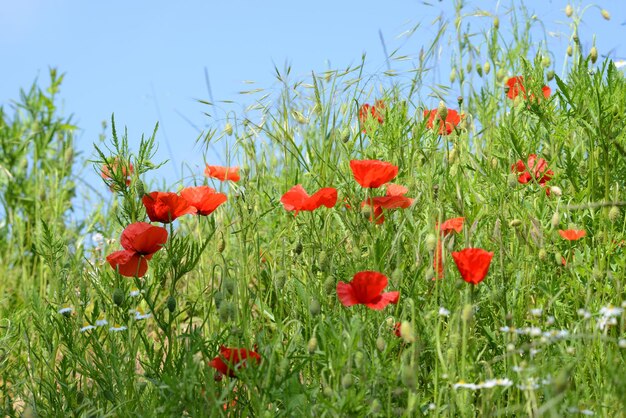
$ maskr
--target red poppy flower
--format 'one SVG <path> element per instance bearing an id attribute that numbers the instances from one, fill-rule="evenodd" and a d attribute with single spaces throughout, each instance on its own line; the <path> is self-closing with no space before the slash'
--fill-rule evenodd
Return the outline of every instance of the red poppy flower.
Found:
<path id="1" fill-rule="evenodd" d="M 534 177 L 537 182 L 543 187 L 545 187 L 546 182 L 550 180 L 554 176 L 554 172 L 547 167 L 547 161 L 542 158 L 537 158 L 537 154 L 529 154 L 526 166 L 522 160 L 519 160 L 511 166 L 512 173 L 519 173 L 518 178 L 518 182 L 522 184 L 526 184 Z M 549 189 L 546 187 L 546 193 L 549 194 Z"/>
<path id="2" fill-rule="evenodd" d="M 408 191 L 408 188 L 404 186 L 396 184 L 390 183 L 388 183 L 384 186 L 386 186 L 386 195 L 389 196 L 401 196 L 405 195 Z"/>
<path id="3" fill-rule="evenodd" d="M 382 224 L 384 221 L 383 209 L 408 208 L 412 204 L 414 199 L 403 196 L 383 196 L 381 197 L 373 197 L 368 200 L 362 202 L 361 207 L 369 206 L 373 208 L 373 212 L 370 217 L 370 221 L 376 221 L 377 224 Z"/>
<path id="4" fill-rule="evenodd" d="M 215 368 L 222 374 L 231 377 L 236 377 L 235 371 L 248 365 L 248 359 L 257 364 L 260 364 L 261 360 L 261 356 L 256 352 L 242 348 L 229 348 L 221 345 L 219 355 L 209 362 L 209 366 Z"/>
<path id="5" fill-rule="evenodd" d="M 213 189 L 207 186 L 199 186 L 195 187 L 188 187 L 181 190 L 180 195 L 193 207 L 197 209 L 197 214 L 207 216 L 217 209 L 219 206 L 227 201 L 227 196 L 222 193 L 218 193 Z"/>
<path id="6" fill-rule="evenodd" d="M 568 230 L 559 230 L 558 232 L 562 238 L 567 239 L 565 240 L 573 241 L 578 240 L 586 236 L 586 231 L 584 230 L 575 230 L 572 229 Z"/>
<path id="7" fill-rule="evenodd" d="M 359 112 L 359 121 L 363 127 L 362 131 L 366 132 L 365 126 L 368 119 L 371 117 L 377 120 L 380 125 L 384 122 L 384 117 L 383 112 L 385 108 L 384 102 L 382 100 L 378 100 L 374 105 L 364 104 L 360 107 Z"/>
<path id="8" fill-rule="evenodd" d="M 118 270 L 121 275 L 128 277 L 140 277 L 144 276 L 147 270 L 148 266 L 147 260 L 150 260 L 153 254 L 159 250 L 167 240 L 168 234 L 165 228 L 154 226 L 144 222 L 137 222 L 127 226 L 121 236 L 121 244 L 124 250 L 115 252 L 107 256 L 107 260 L 113 269 Z"/>
<path id="9" fill-rule="evenodd" d="M 467 248 L 459 252 L 452 252 L 452 256 L 463 279 L 467 282 L 475 285 L 481 282 L 485 277 L 487 273 L 494 253 L 478 248 Z"/>
<path id="10" fill-rule="evenodd" d="M 377 310 L 381 310 L 391 303 L 396 304 L 399 299 L 399 291 L 381 293 L 388 283 L 388 278 L 380 273 L 372 271 L 364 271 L 356 273 L 350 283 L 345 283 L 341 281 L 337 284 L 337 292 L 340 302 L 347 307 L 357 304 L 363 304 L 372 309 Z"/>
<path id="11" fill-rule="evenodd" d="M 451 134 L 454 129 L 461 121 L 461 117 L 456 110 L 448 109 L 446 118 L 445 122 L 439 119 L 438 113 L 438 109 L 434 109 L 430 110 L 424 110 L 424 118 L 428 117 L 427 126 L 428 129 L 433 129 L 435 122 L 436 117 L 439 123 L 439 135 L 447 135 Z"/>
<path id="12" fill-rule="evenodd" d="M 215 166 L 207 165 L 204 172 L 205 176 L 223 181 L 229 180 L 237 183 L 240 179 L 239 171 L 239 167 L 231 167 Z"/>
<path id="13" fill-rule="evenodd" d="M 460 217 L 456 218 L 452 218 L 445 221 L 440 225 L 442 226 L 437 225 L 436 227 L 444 237 L 448 235 L 453 232 L 460 233 L 462 229 L 464 221 L 464 217 Z M 444 268 L 443 263 L 443 244 L 440 235 L 437 239 L 437 245 L 435 255 L 433 262 L 433 267 L 435 271 L 436 275 L 434 279 L 439 278 L 443 278 L 443 272 Z"/>
<path id="14" fill-rule="evenodd" d="M 512 100 L 514 100 L 521 93 L 524 100 L 527 98 L 526 93 L 526 89 L 524 85 L 524 80 L 523 76 L 516 76 L 508 79 L 506 83 L 507 93 L 507 97 Z M 542 93 L 545 99 L 549 98 L 551 93 L 551 89 L 547 86 L 542 86 Z M 534 95 L 530 94 L 530 100 L 534 99 Z"/>
<path id="15" fill-rule="evenodd" d="M 126 186 L 129 186 L 131 182 L 131 178 L 130 177 L 134 171 L 134 167 L 131 162 L 124 163 L 120 163 L 119 158 L 115 158 L 112 163 L 108 164 L 104 164 L 101 169 L 101 177 L 106 180 L 112 180 L 116 176 L 120 176 L 125 178 L 125 182 Z M 113 188 L 113 184 L 110 184 L 112 190 Z"/>
<path id="16" fill-rule="evenodd" d="M 146 194 L 142 199 L 144 205 L 149 219 L 153 222 L 169 223 L 173 221 L 178 217 L 187 214 L 193 214 L 197 212 L 196 208 L 190 205 L 186 199 L 172 192 L 151 192 L 150 194 Z"/>
<path id="17" fill-rule="evenodd" d="M 350 167 L 353 173 L 355 179 L 362 187 L 369 188 L 377 188 L 395 178 L 398 172 L 398 167 L 393 165 L 390 163 L 378 160 L 350 160 Z"/>
<path id="18" fill-rule="evenodd" d="M 295 211 L 295 216 L 300 210 L 308 211 L 312 211 L 323 205 L 330 208 L 335 206 L 337 199 L 337 190 L 334 188 L 322 188 L 311 196 L 310 197 L 302 186 L 303 185 L 297 185 L 293 187 L 281 197 L 281 202 L 287 211 Z"/>

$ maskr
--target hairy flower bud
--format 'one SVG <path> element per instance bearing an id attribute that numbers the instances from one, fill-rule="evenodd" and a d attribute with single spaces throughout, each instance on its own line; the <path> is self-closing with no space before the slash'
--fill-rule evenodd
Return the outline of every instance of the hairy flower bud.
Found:
<path id="1" fill-rule="evenodd" d="M 445 121 L 447 117 L 448 113 L 448 110 L 444 102 L 442 101 L 440 101 L 437 110 L 437 114 L 438 116 L 441 121 Z"/>
<path id="2" fill-rule="evenodd" d="M 590 49 L 589 57 L 591 61 L 591 62 L 595 64 L 598 58 L 598 51 L 596 47 L 594 46 Z"/>
<path id="3" fill-rule="evenodd" d="M 618 206 L 612 206 L 608 214 L 609 220 L 612 222 L 614 222 L 619 218 L 620 214 L 620 210 Z"/>
<path id="4" fill-rule="evenodd" d="M 400 335 L 403 340 L 407 343 L 412 343 L 414 342 L 416 337 L 415 336 L 414 330 L 411 324 L 407 321 L 402 321 L 401 325 L 400 326 Z"/>
<path id="5" fill-rule="evenodd" d="M 166 302 L 167 309 L 172 313 L 176 310 L 176 304 L 177 306 L 176 299 L 173 297 L 175 296 L 169 296 Z"/>
<path id="6" fill-rule="evenodd" d="M 231 123 L 229 122 L 228 122 L 225 124 L 224 131 L 228 136 L 231 136 L 233 133 L 233 127 Z"/>
<path id="7" fill-rule="evenodd" d="M 565 8 L 565 13 L 568 18 L 572 16 L 573 12 L 573 7 L 569 4 L 567 4 Z"/>
<path id="8" fill-rule="evenodd" d="M 610 14 L 606 9 L 602 9 L 601 12 L 602 17 L 607 21 L 611 19 L 611 15 Z"/>
<path id="9" fill-rule="evenodd" d="M 115 288 L 113 292 L 112 298 L 114 303 L 118 306 L 122 305 L 124 301 L 124 292 L 119 288 Z"/>
<path id="10" fill-rule="evenodd" d="M 551 220 L 551 224 L 553 228 L 558 228 L 558 227 L 560 223 L 560 214 L 557 212 L 555 212 L 552 217 Z"/>
<path id="11" fill-rule="evenodd" d="M 309 341 L 307 345 L 307 349 L 309 353 L 309 354 L 313 354 L 317 349 L 318 345 L 318 342 L 316 337 L 312 337 Z"/>
<path id="12" fill-rule="evenodd" d="M 493 25 L 496 30 L 499 29 L 500 24 L 499 17 L 497 16 L 495 16 L 493 20 Z"/>
<path id="13" fill-rule="evenodd" d="M 437 237 L 433 234 L 428 234 L 426 237 L 426 247 L 429 252 L 435 251 L 434 250 L 437 244 Z"/>
<path id="14" fill-rule="evenodd" d="M 484 63 L 483 68 L 484 73 L 487 75 L 490 73 L 491 65 L 488 61 Z"/>
<path id="15" fill-rule="evenodd" d="M 309 311 L 312 316 L 314 316 L 318 315 L 321 311 L 321 307 L 320 302 L 316 299 L 312 299 L 309 305 Z"/>

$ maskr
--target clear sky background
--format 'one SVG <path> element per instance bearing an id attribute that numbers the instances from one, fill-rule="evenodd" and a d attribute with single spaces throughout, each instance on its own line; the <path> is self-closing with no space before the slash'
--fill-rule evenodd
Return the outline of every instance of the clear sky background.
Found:
<path id="1" fill-rule="evenodd" d="M 204 68 L 209 75 L 214 100 L 234 100 L 236 105 L 222 105 L 223 109 L 242 110 L 252 99 L 237 93 L 252 87 L 243 80 L 255 80 L 253 87 L 265 88 L 275 86 L 274 65 L 281 69 L 289 61 L 294 79 L 305 79 L 313 70 L 317 73 L 359 64 L 363 53 L 367 53 L 367 69 L 373 73 L 386 69 L 379 31 L 383 34 L 389 52 L 400 47 L 401 53 L 416 58 L 423 45 L 431 40 L 436 30 L 431 23 L 439 14 L 453 20 L 452 0 L 426 2 L 418 0 L 349 0 L 304 2 L 289 0 L 236 0 L 220 1 L 198 0 L 171 1 L 109 0 L 0 0 L 0 105 L 6 106 L 37 78 L 43 86 L 48 85 L 48 67 L 55 67 L 66 75 L 60 95 L 63 113 L 74 117 L 74 121 L 80 128 L 76 144 L 84 157 L 91 157 L 104 120 L 115 114 L 119 130 L 127 125 L 131 146 L 136 146 L 142 133 L 150 134 L 156 121 L 160 122 L 158 160 L 170 159 L 157 175 L 172 184 L 179 180 L 181 163 L 188 163 L 200 176 L 204 165 L 201 146 L 195 144 L 199 129 L 214 127 L 225 114 L 214 114 L 216 120 L 211 120 L 202 114 L 209 109 L 196 99 L 209 100 Z M 626 0 L 601 0 L 600 5 L 612 14 L 611 21 L 602 20 L 599 7 L 586 10 L 580 39 L 589 46 L 593 32 L 597 35 L 597 45 L 601 55 L 613 50 L 613 58 L 626 58 Z M 559 74 L 569 31 L 564 13 L 565 0 L 528 0 L 525 5 L 545 22 L 555 53 L 556 70 Z M 479 8 L 500 15 L 505 29 L 506 12 L 512 1 L 468 1 L 470 10 Z M 84 177 L 101 189 L 105 188 L 90 169 Z M 418 24 L 422 26 L 409 38 L 398 36 Z M 219 155 L 206 155 L 208 162 L 221 163 Z M 442 67 L 442 80 L 447 79 L 450 67 Z M 574 7 L 593 3 L 573 0 Z M 404 70 L 412 65 L 406 61 Z"/>

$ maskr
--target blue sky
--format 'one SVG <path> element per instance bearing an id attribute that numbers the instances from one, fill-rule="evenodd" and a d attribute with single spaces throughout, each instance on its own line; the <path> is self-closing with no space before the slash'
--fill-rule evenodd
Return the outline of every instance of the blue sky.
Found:
<path id="1" fill-rule="evenodd" d="M 170 185 L 180 179 L 180 166 L 183 161 L 191 165 L 198 175 L 203 169 L 202 147 L 195 144 L 197 128 L 215 127 L 224 114 L 215 113 L 216 120 L 210 120 L 202 114 L 209 109 L 196 101 L 209 99 L 205 78 L 205 67 L 209 75 L 214 99 L 236 101 L 237 105 L 222 105 L 223 109 L 241 110 L 250 98 L 237 93 L 252 87 L 243 80 L 255 80 L 253 87 L 270 88 L 274 83 L 274 65 L 281 69 L 289 61 L 295 79 L 308 77 L 311 71 L 319 72 L 358 64 L 363 53 L 367 54 L 368 69 L 372 72 L 385 69 L 385 60 L 379 36 L 382 32 L 388 51 L 401 48 L 401 53 L 415 57 L 424 43 L 431 39 L 436 29 L 430 23 L 440 14 L 453 19 L 452 0 L 340 1 L 319 0 L 315 2 L 233 0 L 217 2 L 195 0 L 171 1 L 0 0 L 0 47 L 3 59 L 0 68 L 0 104 L 5 106 L 37 78 L 45 85 L 48 67 L 56 67 L 67 75 L 60 96 L 64 115 L 72 114 L 81 130 L 77 139 L 78 148 L 88 157 L 93 155 L 93 145 L 101 131 L 101 123 L 114 113 L 119 127 L 127 126 L 131 145 L 136 144 L 142 133 L 150 134 L 156 121 L 160 122 L 158 160 L 171 159 L 156 175 L 170 179 Z M 601 18 L 599 8 L 587 9 L 580 37 L 588 45 L 594 32 L 601 54 L 615 48 L 616 56 L 624 58 L 626 51 L 618 42 L 626 37 L 626 4 L 622 0 L 604 1 L 613 18 L 607 22 Z M 568 1 L 529 1 L 525 4 L 545 22 L 555 48 L 564 52 L 568 31 L 563 10 Z M 468 11 L 479 8 L 500 14 L 510 6 L 510 1 L 471 1 Z M 422 24 L 411 38 L 397 36 L 417 24 Z M 206 155 L 209 161 L 219 163 L 219 155 Z M 98 178 L 89 171 L 87 178 L 98 184 Z M 563 54 L 556 56 L 558 74 Z M 573 1 L 574 6 L 592 3 Z"/>

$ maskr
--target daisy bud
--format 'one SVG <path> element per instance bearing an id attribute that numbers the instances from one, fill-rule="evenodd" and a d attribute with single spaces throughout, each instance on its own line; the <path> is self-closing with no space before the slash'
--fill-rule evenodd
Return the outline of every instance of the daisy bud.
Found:
<path id="1" fill-rule="evenodd" d="M 407 321 L 402 321 L 400 328 L 400 335 L 403 340 L 407 343 L 413 343 L 415 340 L 415 334 L 412 325 Z"/>
<path id="2" fill-rule="evenodd" d="M 509 227 L 514 228 L 515 228 L 521 225 L 522 223 L 523 222 L 519 219 L 514 219 L 509 222 Z"/>
<path id="3" fill-rule="evenodd" d="M 497 16 L 495 16 L 493 20 L 493 25 L 496 30 L 499 29 L 500 24 L 499 17 Z"/>
<path id="4" fill-rule="evenodd" d="M 137 196 L 142 197 L 146 194 L 145 191 L 144 183 L 140 180 L 137 180 L 135 184 L 135 192 Z"/>
<path id="5" fill-rule="evenodd" d="M 557 212 L 555 212 L 552 217 L 551 220 L 551 224 L 553 228 L 558 228 L 558 227 L 560 223 L 560 214 Z"/>
<path id="6" fill-rule="evenodd" d="M 555 76 L 555 72 L 553 70 L 549 70 L 547 73 L 547 79 L 548 81 L 552 81 L 553 80 Z"/>
<path id="7" fill-rule="evenodd" d="M 455 82 L 457 74 L 456 69 L 457 68 L 453 67 L 450 73 L 449 79 L 451 84 Z"/>
<path id="8" fill-rule="evenodd" d="M 309 305 L 309 311 L 312 316 L 315 316 L 319 314 L 321 310 L 321 306 L 319 301 L 316 299 L 312 299 Z"/>
<path id="9" fill-rule="evenodd" d="M 551 186 L 550 189 L 551 193 L 558 197 L 562 196 L 562 190 L 560 187 L 556 186 Z"/>
<path id="10" fill-rule="evenodd" d="M 169 296 L 166 302 L 167 309 L 172 313 L 176 310 L 176 306 L 177 306 L 175 297 L 173 296 Z"/>
<path id="11" fill-rule="evenodd" d="M 382 352 L 386 349 L 386 343 L 383 337 L 381 336 L 379 336 L 376 340 L 376 346 L 379 351 Z"/>
<path id="12" fill-rule="evenodd" d="M 316 337 L 312 337 L 309 341 L 307 345 L 307 349 L 309 353 L 309 354 L 313 354 L 317 349 L 318 345 L 318 342 Z"/>
<path id="13" fill-rule="evenodd" d="M 598 56 L 598 52 L 596 47 L 594 46 L 593 46 L 590 51 L 589 57 L 592 63 L 596 63 Z"/>
<path id="14" fill-rule="evenodd" d="M 602 9 L 601 12 L 602 17 L 607 21 L 611 19 L 610 13 L 605 9 Z"/>
<path id="15" fill-rule="evenodd" d="M 566 50 L 567 55 L 571 57 L 573 54 L 573 47 L 570 45 L 569 44 Z"/>
<path id="16" fill-rule="evenodd" d="M 354 382 L 353 377 L 352 375 L 348 373 L 349 374 L 344 375 L 341 380 L 341 384 L 344 389 L 348 389 L 352 386 Z"/>
<path id="17" fill-rule="evenodd" d="M 565 6 L 565 13 L 568 18 L 572 16 L 573 12 L 573 8 L 570 4 L 567 4 L 566 8 Z"/>
<path id="18" fill-rule="evenodd" d="M 620 215 L 620 211 L 619 207 L 615 206 L 612 206 L 608 214 L 609 219 L 611 222 L 615 222 L 619 217 Z"/>
<path id="19" fill-rule="evenodd" d="M 443 101 L 440 101 L 437 110 L 437 114 L 439 118 L 441 121 L 445 121 L 447 117 L 448 113 L 448 110 Z"/>
<path id="20" fill-rule="evenodd" d="M 115 288 L 113 292 L 112 298 L 114 303 L 118 306 L 122 305 L 124 301 L 124 292 L 119 288 Z"/>
<path id="21" fill-rule="evenodd" d="M 540 260 L 545 261 L 547 257 L 547 251 L 543 248 L 542 247 L 539 251 L 538 256 Z"/>
<path id="22" fill-rule="evenodd" d="M 498 82 L 502 82 L 505 76 L 506 76 L 506 72 L 505 72 L 504 68 L 499 68 L 496 74 L 496 78 Z"/>
<path id="23" fill-rule="evenodd" d="M 231 136 L 233 133 L 233 127 L 230 122 L 228 122 L 225 124 L 224 131 L 228 136 Z"/>
<path id="24" fill-rule="evenodd" d="M 426 249 L 430 252 L 434 251 L 436 247 L 437 243 L 437 237 L 433 234 L 431 233 L 426 236 L 426 241 L 425 239 L 426 245 Z"/>
<path id="25" fill-rule="evenodd" d="M 484 73 L 487 75 L 491 72 L 490 71 L 491 66 L 489 62 L 488 61 L 484 63 L 483 68 Z"/>

